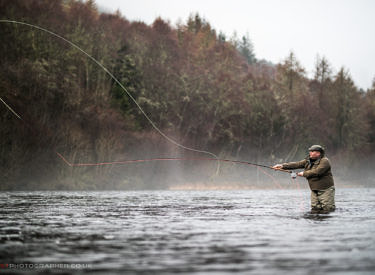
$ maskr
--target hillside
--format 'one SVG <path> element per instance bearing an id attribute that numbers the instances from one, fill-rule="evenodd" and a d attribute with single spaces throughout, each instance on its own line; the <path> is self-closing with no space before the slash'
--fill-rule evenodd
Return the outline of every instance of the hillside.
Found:
<path id="1" fill-rule="evenodd" d="M 325 146 L 338 174 L 343 178 L 375 186 L 371 169 L 375 151 L 375 81 L 371 90 L 362 91 L 354 84 L 349 72 L 341 67 L 335 75 L 326 58 L 317 58 L 314 79 L 309 79 L 292 51 L 279 65 L 257 60 L 252 51 L 251 39 L 245 36 L 239 39 L 229 40 L 198 15 L 193 15 L 183 24 L 173 26 L 165 19 L 157 18 L 152 25 L 128 21 L 125 15 L 99 12 L 94 2 L 31 0 L 0 1 L 0 19 L 27 23 L 32 25 L 7 22 L 0 22 L 0 57 L 1 63 L 0 96 L 22 119 L 17 118 L 5 105 L 0 103 L 0 173 L 0 190 L 37 189 L 138 189 L 169 188 L 168 180 L 187 179 L 197 182 L 215 173 L 215 164 L 198 164 L 193 162 L 136 164 L 131 166 L 69 167 L 55 152 L 59 153 L 72 163 L 90 163 L 167 156 L 192 156 L 201 155 L 178 147 L 159 134 L 127 93 L 131 95 L 159 130 L 181 145 L 210 152 L 223 157 L 271 164 L 303 158 L 310 144 L 321 144 Z M 220 172 L 236 181 L 252 175 L 224 166 Z M 85 51 L 87 56 L 66 41 L 36 27 L 40 27 L 59 35 Z M 107 73 L 106 68 L 123 85 L 124 89 Z"/>

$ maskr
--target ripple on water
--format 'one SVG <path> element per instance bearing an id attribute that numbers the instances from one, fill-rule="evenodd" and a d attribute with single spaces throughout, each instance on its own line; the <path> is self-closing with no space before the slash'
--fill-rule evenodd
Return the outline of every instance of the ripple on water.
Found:
<path id="1" fill-rule="evenodd" d="M 8 192 L 0 194 L 0 250 L 3 262 L 21 262 L 41 263 L 45 262 L 92 263 L 91 271 L 146 272 L 173 273 L 177 272 L 192 273 L 222 272 L 226 273 L 242 271 L 256 274 L 295 273 L 308 273 L 317 274 L 333 272 L 371 273 L 375 271 L 375 208 L 373 201 L 375 194 L 373 190 L 350 189 L 337 191 L 337 211 L 326 214 L 313 214 L 308 212 L 309 192 L 295 190 L 219 191 L 195 191 L 91 192 Z"/>

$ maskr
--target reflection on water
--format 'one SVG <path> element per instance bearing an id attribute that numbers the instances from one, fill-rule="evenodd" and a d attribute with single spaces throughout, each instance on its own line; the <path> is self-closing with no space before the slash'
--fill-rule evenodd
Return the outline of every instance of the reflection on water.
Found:
<path id="1" fill-rule="evenodd" d="M 323 221 L 332 218 L 333 216 L 329 213 L 321 212 L 312 211 L 305 213 L 303 216 L 303 218 L 312 220 L 317 221 Z"/>
<path id="2" fill-rule="evenodd" d="M 105 274 L 109 272 L 162 273 L 225 273 L 240 272 L 258 274 L 294 273 L 299 274 L 346 273 L 375 273 L 375 191 L 371 189 L 337 189 L 336 211 L 324 214 L 309 213 L 309 194 L 307 190 L 241 191 L 153 191 L 131 192 L 12 192 L 0 193 L 0 253 L 3 264 L 78 264 L 79 270 L 69 265 L 68 273 L 95 272 Z M 57 273 L 61 271 L 58 267 L 45 265 L 42 270 Z M 19 271 L 0 264 L 0 271 Z"/>

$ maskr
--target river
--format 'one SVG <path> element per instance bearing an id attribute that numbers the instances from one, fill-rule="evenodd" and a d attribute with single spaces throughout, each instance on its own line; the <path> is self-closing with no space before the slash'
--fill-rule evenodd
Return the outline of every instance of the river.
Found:
<path id="1" fill-rule="evenodd" d="M 363 188 L 336 189 L 336 211 L 328 214 L 309 214 L 309 190 L 177 191 L 155 191 L 47 192 L 0 192 L 0 271 L 9 273 L 38 272 L 78 274 L 173 274 L 177 273 L 192 274 L 228 274 L 232 273 L 261 274 L 375 274 L 375 189 Z"/>

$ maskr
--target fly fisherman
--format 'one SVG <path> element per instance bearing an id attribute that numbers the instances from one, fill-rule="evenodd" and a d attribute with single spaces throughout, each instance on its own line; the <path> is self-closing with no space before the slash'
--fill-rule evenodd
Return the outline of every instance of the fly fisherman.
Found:
<path id="1" fill-rule="evenodd" d="M 331 171 L 331 166 L 328 158 L 324 156 L 325 152 L 324 148 L 319 145 L 314 145 L 309 148 L 309 157 L 298 162 L 293 162 L 273 165 L 273 169 L 283 169 L 290 170 L 302 168 L 305 170 L 296 174 L 305 177 L 308 181 L 311 191 L 311 211 L 314 212 L 321 212 L 319 211 L 327 212 L 335 210 L 335 202 L 334 198 L 335 194 L 334 180 Z"/>

